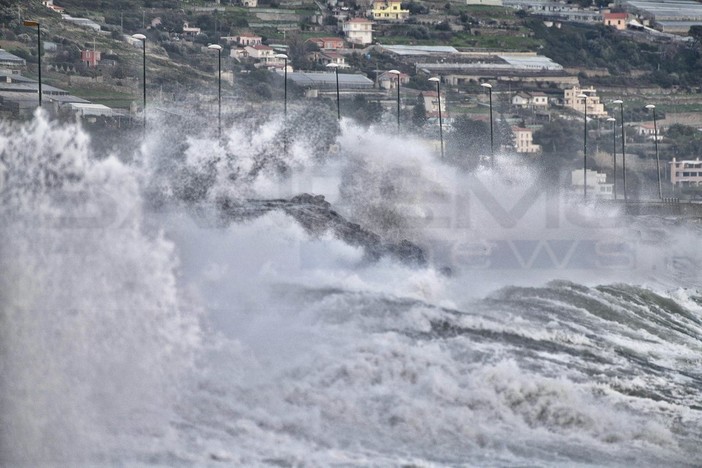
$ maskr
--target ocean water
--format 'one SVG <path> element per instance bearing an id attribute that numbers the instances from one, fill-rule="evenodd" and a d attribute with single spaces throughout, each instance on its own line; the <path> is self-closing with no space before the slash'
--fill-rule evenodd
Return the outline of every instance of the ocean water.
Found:
<path id="1" fill-rule="evenodd" d="M 221 144 L 199 129 L 177 137 L 166 126 L 150 134 L 135 154 L 98 154 L 80 127 L 37 119 L 0 130 L 0 266 L 0 465 L 5 466 L 420 466 L 702 466 L 702 295 L 699 291 L 700 231 L 696 224 L 673 219 L 633 218 L 573 199 L 503 154 L 495 169 L 462 175 L 417 141 L 343 123 L 336 155 L 321 158 L 311 130 L 281 149 L 279 120 L 228 129 Z M 342 242 L 332 231 L 311 232 L 280 209 L 235 219 L 221 215 L 221 200 L 279 199 L 305 192 L 324 195 L 336 212 L 391 241 L 409 240 L 424 248 L 427 265 L 411 265 L 391 257 L 370 261 L 362 248 Z"/>

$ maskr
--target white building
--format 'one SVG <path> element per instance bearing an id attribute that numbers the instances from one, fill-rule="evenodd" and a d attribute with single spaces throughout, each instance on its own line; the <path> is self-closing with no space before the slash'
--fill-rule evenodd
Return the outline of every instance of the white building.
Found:
<path id="1" fill-rule="evenodd" d="M 602 199 L 613 199 L 613 185 L 606 182 L 607 177 L 605 173 L 601 173 L 588 169 L 587 172 L 587 188 L 589 194 L 595 194 L 596 197 Z M 573 189 L 577 192 L 584 192 L 584 174 L 583 169 L 576 169 L 571 172 L 571 184 Z"/>
<path id="2" fill-rule="evenodd" d="M 347 41 L 353 44 L 358 44 L 362 45 L 371 44 L 373 40 L 372 30 L 373 22 L 364 18 L 352 18 L 343 23 L 343 30 Z"/>
<path id="3" fill-rule="evenodd" d="M 512 127 L 512 131 L 514 136 L 514 142 L 516 153 L 537 153 L 541 152 L 541 146 L 533 143 L 533 132 L 531 129 L 519 127 Z"/>
<path id="4" fill-rule="evenodd" d="M 604 108 L 594 87 L 584 88 L 577 86 L 572 87 L 574 88 L 564 89 L 564 106 L 575 110 L 581 113 L 585 112 L 585 100 L 587 100 L 587 115 L 590 117 L 605 117 L 608 115 Z M 577 97 L 583 94 L 586 95 L 588 99 Z"/>
<path id="5" fill-rule="evenodd" d="M 702 186 L 702 162 L 699 158 L 695 160 L 681 160 L 679 161 L 674 158 L 670 163 L 670 178 L 672 184 L 678 186 Z"/>
<path id="6" fill-rule="evenodd" d="M 275 56 L 276 55 L 274 49 L 265 45 L 257 45 L 253 46 L 246 46 L 244 49 L 247 55 L 251 58 L 261 63 L 266 64 L 279 61 Z"/>

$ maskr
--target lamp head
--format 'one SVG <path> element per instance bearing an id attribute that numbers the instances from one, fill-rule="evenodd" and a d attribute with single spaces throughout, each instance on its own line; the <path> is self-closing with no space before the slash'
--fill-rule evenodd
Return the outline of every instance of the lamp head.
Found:
<path id="1" fill-rule="evenodd" d="M 35 21 L 26 20 L 22 22 L 24 26 L 34 27 L 38 27 L 39 26 L 39 22 Z"/>
<path id="2" fill-rule="evenodd" d="M 330 63 L 325 66 L 328 68 L 338 69 L 339 68 L 339 64 L 335 63 Z"/>
<path id="3" fill-rule="evenodd" d="M 656 106 L 652 104 L 649 104 L 645 106 L 645 108 L 651 110 L 651 109 L 655 109 L 656 107 Z"/>
<path id="4" fill-rule="evenodd" d="M 430 77 L 432 78 L 428 78 L 428 81 L 439 83 L 440 81 L 441 80 L 437 77 Z"/>
<path id="5" fill-rule="evenodd" d="M 392 69 L 394 70 L 390 70 L 386 73 L 388 73 L 399 76 L 401 73 L 400 71 L 396 70 Z"/>
<path id="6" fill-rule="evenodd" d="M 608 122 L 615 122 L 616 120 L 615 118 L 611 117 L 610 117 L 605 120 Z"/>
<path id="7" fill-rule="evenodd" d="M 580 94 L 576 97 L 586 99 L 588 98 L 588 95 L 584 94 Z"/>
<path id="8" fill-rule="evenodd" d="M 147 40 L 146 39 L 146 36 L 142 34 L 138 33 L 139 34 L 134 34 L 133 33 L 132 38 L 137 39 L 143 41 Z"/>
<path id="9" fill-rule="evenodd" d="M 280 53 L 275 55 L 276 58 L 281 59 L 287 60 L 288 58 L 289 57 L 285 54 Z"/>
<path id="10" fill-rule="evenodd" d="M 492 89 L 492 85 L 489 83 L 481 83 L 481 85 L 480 86 L 488 89 Z"/>
<path id="11" fill-rule="evenodd" d="M 612 104 L 621 104 L 619 105 L 623 104 L 623 101 L 621 100 L 614 100 L 613 99 Z"/>
<path id="12" fill-rule="evenodd" d="M 220 51 L 222 50 L 222 46 L 221 46 L 217 44 L 209 44 L 207 48 L 211 50 L 215 50 Z"/>

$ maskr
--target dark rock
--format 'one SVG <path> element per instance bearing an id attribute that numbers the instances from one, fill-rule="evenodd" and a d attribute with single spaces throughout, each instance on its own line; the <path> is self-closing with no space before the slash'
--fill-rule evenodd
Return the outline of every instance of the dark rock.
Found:
<path id="1" fill-rule="evenodd" d="M 398 243 L 384 242 L 380 236 L 364 228 L 358 224 L 350 222 L 331 208 L 331 204 L 321 195 L 313 195 L 304 193 L 290 199 L 233 201 L 228 199 L 218 200 L 217 207 L 223 217 L 222 221 L 239 221 L 256 218 L 272 210 L 281 210 L 292 217 L 312 235 L 319 236 L 330 231 L 339 239 L 350 245 L 363 248 L 368 259 L 375 261 L 384 256 L 389 256 L 408 264 L 420 266 L 426 264 L 426 259 L 421 248 L 408 240 L 403 240 Z"/>

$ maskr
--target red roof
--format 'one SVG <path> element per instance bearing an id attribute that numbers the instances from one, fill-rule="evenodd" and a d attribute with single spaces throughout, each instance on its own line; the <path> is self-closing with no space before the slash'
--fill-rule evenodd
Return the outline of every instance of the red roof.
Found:
<path id="1" fill-rule="evenodd" d="M 627 13 L 605 13 L 604 15 L 604 19 L 607 20 L 614 20 L 618 19 L 625 20 L 629 17 Z"/>
<path id="2" fill-rule="evenodd" d="M 346 22 L 357 23 L 373 23 L 370 20 L 362 18 L 353 18 L 349 20 Z"/>

